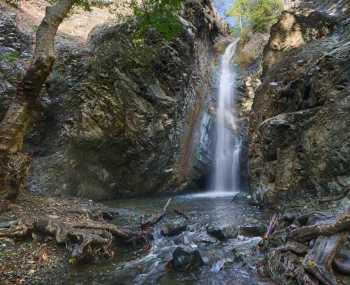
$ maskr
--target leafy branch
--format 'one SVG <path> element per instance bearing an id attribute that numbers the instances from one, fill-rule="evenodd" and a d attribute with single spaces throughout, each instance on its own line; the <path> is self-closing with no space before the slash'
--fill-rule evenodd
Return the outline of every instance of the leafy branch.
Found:
<path id="1" fill-rule="evenodd" d="M 240 27 L 241 32 L 245 26 L 250 26 L 255 31 L 259 32 L 263 32 L 267 30 L 270 26 L 276 22 L 281 12 L 283 11 L 284 5 L 282 0 L 237 0 L 231 9 L 228 13 L 228 15 L 240 18 L 239 19 Z"/>

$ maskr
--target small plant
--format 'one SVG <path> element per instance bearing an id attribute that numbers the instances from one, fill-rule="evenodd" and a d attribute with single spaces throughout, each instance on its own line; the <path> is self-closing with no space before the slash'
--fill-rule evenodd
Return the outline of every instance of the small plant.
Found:
<path id="1" fill-rule="evenodd" d="M 21 1 L 17 0 L 5 0 L 5 4 L 6 3 L 11 6 L 15 8 L 18 8 L 19 6 L 19 2 Z"/>
<path id="2" fill-rule="evenodd" d="M 12 51 L 10 52 L 6 52 L 2 54 L 0 54 L 0 60 L 2 61 L 6 61 L 11 63 L 16 62 L 19 58 L 20 57 L 20 53 L 16 51 Z"/>

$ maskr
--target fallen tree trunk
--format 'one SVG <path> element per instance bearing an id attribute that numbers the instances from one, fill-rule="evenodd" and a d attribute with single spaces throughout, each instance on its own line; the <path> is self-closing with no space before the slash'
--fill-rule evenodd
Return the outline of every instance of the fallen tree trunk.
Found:
<path id="1" fill-rule="evenodd" d="M 62 244 L 71 245 L 71 257 L 79 262 L 96 258 L 101 256 L 112 257 L 114 254 L 112 247 L 113 235 L 108 229 L 111 225 L 107 224 L 104 228 L 102 223 L 99 228 L 93 223 L 93 227 L 88 227 L 87 224 L 81 225 L 73 223 L 64 223 L 54 220 L 43 219 L 38 221 L 33 224 L 33 232 L 43 235 L 48 235 L 53 236 L 58 244 Z"/>
<path id="2" fill-rule="evenodd" d="M 306 256 L 304 260 L 303 265 L 306 271 L 316 277 L 322 284 L 327 285 L 337 285 L 338 283 L 334 275 L 332 266 L 336 253 L 346 240 L 347 233 L 340 233 L 329 237 L 325 236 L 320 236 L 316 241 L 312 249 Z"/>
<path id="3" fill-rule="evenodd" d="M 50 74 L 55 60 L 54 51 L 54 40 L 59 26 L 70 10 L 75 2 L 75 0 L 61 0 L 52 6 L 47 8 L 45 16 L 38 28 L 36 35 L 36 45 L 32 62 L 17 85 L 17 91 L 14 99 L 0 124 L 0 199 L 15 199 L 24 183 L 30 163 L 30 158 L 21 152 L 25 135 L 35 119 L 36 105 L 43 85 Z"/>
<path id="4" fill-rule="evenodd" d="M 350 230 L 350 214 L 344 214 L 336 219 L 336 221 L 328 223 L 322 224 L 317 224 L 298 228 L 292 231 L 288 235 L 288 239 L 294 240 L 302 242 L 308 241 L 316 238 L 322 235 L 327 236 L 334 235 L 341 232 Z"/>
<path id="5" fill-rule="evenodd" d="M 133 245 L 136 243 L 140 244 L 144 244 L 148 242 L 148 238 L 149 232 L 134 232 L 120 228 L 116 225 L 102 222 L 97 222 L 89 220 L 82 222 L 61 222 L 56 219 L 41 219 L 30 224 L 20 223 L 9 228 L 0 229 L 0 238 L 22 238 L 29 237 L 32 232 L 44 236 L 52 236 L 58 244 L 64 244 L 71 247 L 72 257 L 78 261 L 89 260 L 100 256 L 109 257 L 113 256 L 112 242 L 115 241 Z"/>
<path id="6" fill-rule="evenodd" d="M 333 262 L 335 270 L 340 273 L 346 275 L 350 276 L 350 257 L 349 252 L 345 252 L 347 253 L 345 255 L 342 251 L 341 253 L 338 253 Z"/>
<path id="7" fill-rule="evenodd" d="M 299 256 L 289 251 L 275 249 L 270 251 L 267 257 L 267 261 L 266 268 L 268 275 L 275 281 L 279 284 L 292 284 L 315 285 L 319 285 L 319 283 L 311 276 L 306 272 L 301 261 Z"/>

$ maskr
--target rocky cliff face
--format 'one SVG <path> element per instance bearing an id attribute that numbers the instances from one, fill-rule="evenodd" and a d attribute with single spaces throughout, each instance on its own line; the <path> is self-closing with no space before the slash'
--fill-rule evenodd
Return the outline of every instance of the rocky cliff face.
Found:
<path id="1" fill-rule="evenodd" d="M 132 34 L 134 28 L 132 23 L 97 27 L 89 36 L 89 47 L 81 48 L 60 47 L 58 60 L 52 75 L 46 84 L 46 91 L 42 99 L 41 118 L 27 141 L 27 150 L 33 154 L 33 160 L 29 184 L 30 190 L 60 194 L 67 194 L 102 199 L 124 195 L 137 195 L 182 189 L 203 175 L 203 164 L 196 148 L 200 139 L 197 129 L 201 122 L 202 111 L 211 87 L 213 45 L 217 37 L 226 32 L 209 1 L 205 0 L 186 1 L 186 7 L 182 16 L 183 31 L 179 37 L 170 42 L 166 42 L 150 30 L 143 47 L 133 43 Z"/>
<path id="2" fill-rule="evenodd" d="M 270 40 L 264 51 L 262 84 L 257 91 L 251 115 L 250 138 L 250 163 L 251 189 L 257 199 L 267 202 L 288 201 L 289 198 L 313 193 L 317 195 L 326 194 L 335 195 L 344 191 L 350 186 L 350 114 L 350 44 L 349 1 L 312 1 L 307 4 L 302 5 L 293 10 L 284 13 L 278 23 L 272 27 Z"/>
<path id="3" fill-rule="evenodd" d="M 1 120 L 11 100 L 16 91 L 16 86 L 17 76 L 25 67 L 26 62 L 31 56 L 30 39 L 25 34 L 21 33 L 17 27 L 16 20 L 16 14 L 14 10 L 0 5 L 0 82 L 0 118 Z"/>

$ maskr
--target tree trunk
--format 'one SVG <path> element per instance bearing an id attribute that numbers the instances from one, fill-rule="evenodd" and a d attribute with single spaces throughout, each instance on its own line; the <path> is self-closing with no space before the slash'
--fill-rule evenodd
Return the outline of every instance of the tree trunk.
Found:
<path id="1" fill-rule="evenodd" d="M 26 71 L 22 78 L 17 85 L 17 93 L 4 118 L 0 124 L 0 199 L 15 199 L 19 192 L 25 181 L 30 163 L 30 157 L 20 152 L 22 151 L 24 138 L 28 130 L 31 126 L 35 118 L 35 108 L 43 85 L 50 74 L 55 60 L 54 51 L 54 40 L 59 26 L 74 4 L 75 0 L 59 0 L 55 5 L 46 8 L 46 14 L 38 28 L 36 35 L 36 45 L 32 62 L 30 66 Z"/>
<path id="2" fill-rule="evenodd" d="M 338 217 L 335 221 L 332 221 L 328 223 L 317 224 L 308 226 L 301 227 L 291 231 L 288 236 L 289 239 L 297 241 L 304 242 L 309 241 L 318 237 L 322 235 L 325 236 L 330 236 L 345 231 L 349 231 L 350 227 L 350 214 L 347 213 Z"/>
<path id="3" fill-rule="evenodd" d="M 343 244 L 346 240 L 347 236 L 347 232 L 334 235 L 330 236 L 322 236 L 318 237 L 312 249 L 306 256 L 303 263 L 305 270 L 315 276 L 322 284 L 329 285 L 337 285 L 338 283 L 334 274 L 332 266 L 335 256 L 339 249 Z"/>

